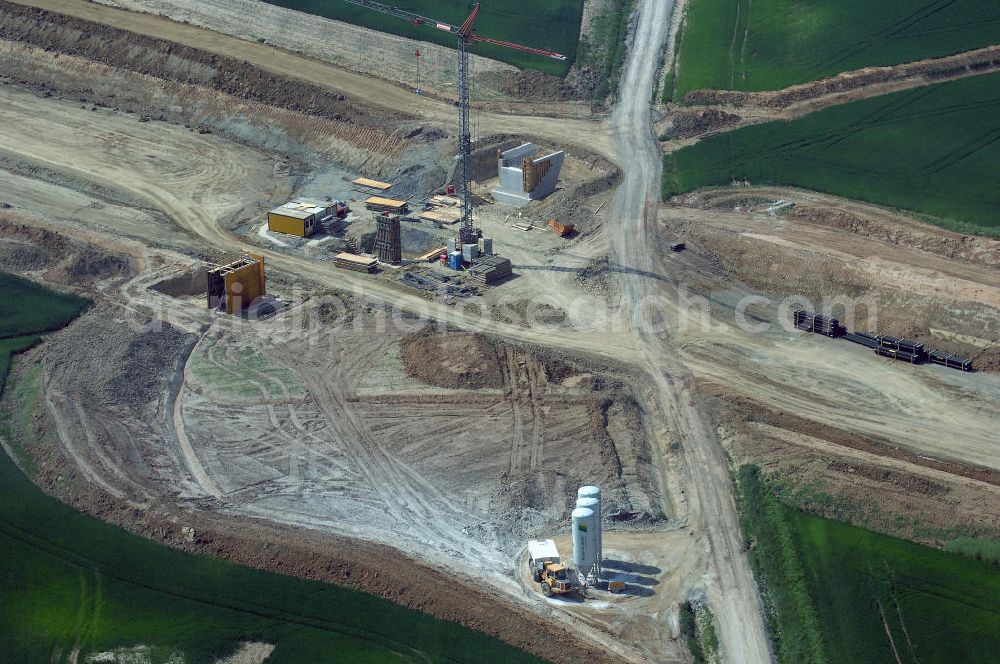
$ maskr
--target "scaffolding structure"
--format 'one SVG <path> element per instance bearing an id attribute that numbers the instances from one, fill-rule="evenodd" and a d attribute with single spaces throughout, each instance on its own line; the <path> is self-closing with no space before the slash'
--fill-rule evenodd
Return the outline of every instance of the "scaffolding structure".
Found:
<path id="1" fill-rule="evenodd" d="M 401 230 L 400 217 L 396 215 L 389 215 L 381 214 L 376 216 L 376 238 L 373 251 L 380 263 L 396 265 L 402 263 L 401 240 Z"/>

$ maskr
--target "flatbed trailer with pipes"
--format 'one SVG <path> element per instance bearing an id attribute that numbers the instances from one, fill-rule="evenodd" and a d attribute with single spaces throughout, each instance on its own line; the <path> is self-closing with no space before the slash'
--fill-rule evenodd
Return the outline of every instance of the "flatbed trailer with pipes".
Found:
<path id="1" fill-rule="evenodd" d="M 913 364 L 918 364 L 922 363 L 922 359 L 919 355 L 903 350 L 899 350 L 880 346 L 874 349 L 875 354 L 884 357 Z"/>
<path id="2" fill-rule="evenodd" d="M 866 333 L 855 333 L 849 332 L 844 334 L 843 338 L 848 341 L 862 345 L 872 349 L 879 347 L 879 343 L 875 335 L 873 335 Z"/>
<path id="3" fill-rule="evenodd" d="M 880 346 L 887 348 L 906 351 L 907 352 L 917 354 L 924 354 L 924 344 L 897 337 L 886 335 L 879 335 L 877 338 Z"/>
<path id="4" fill-rule="evenodd" d="M 928 354 L 928 361 L 935 364 L 967 372 L 971 372 L 973 369 L 971 360 L 962 357 L 941 352 L 942 351 L 931 350 Z"/>
<path id="5" fill-rule="evenodd" d="M 922 343 L 889 335 L 881 335 L 862 332 L 850 332 L 834 318 L 829 318 L 803 310 L 795 310 L 792 315 L 793 323 L 797 329 L 823 334 L 835 338 L 839 336 L 846 340 L 869 348 L 878 356 L 913 364 L 920 364 L 927 362 L 962 371 L 969 372 L 974 370 L 971 360 L 939 351 L 926 349 Z"/>
<path id="6" fill-rule="evenodd" d="M 833 338 L 841 336 L 846 332 L 845 327 L 841 326 L 837 318 L 832 318 L 816 313 L 803 310 L 797 310 L 793 312 L 793 322 L 798 329 L 824 335 Z"/>

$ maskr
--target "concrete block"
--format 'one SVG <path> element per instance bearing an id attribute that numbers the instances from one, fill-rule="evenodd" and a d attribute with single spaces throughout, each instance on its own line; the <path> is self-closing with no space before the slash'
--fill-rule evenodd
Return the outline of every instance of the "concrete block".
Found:
<path id="1" fill-rule="evenodd" d="M 536 159 L 537 150 L 535 144 L 525 143 L 518 147 L 501 153 L 498 162 L 499 186 L 491 193 L 496 201 L 521 207 L 534 200 L 541 200 L 555 191 L 566 154 L 561 151 Z"/>

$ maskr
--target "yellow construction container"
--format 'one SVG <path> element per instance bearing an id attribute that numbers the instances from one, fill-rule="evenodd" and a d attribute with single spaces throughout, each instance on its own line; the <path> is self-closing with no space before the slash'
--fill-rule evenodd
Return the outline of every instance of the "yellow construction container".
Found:
<path id="1" fill-rule="evenodd" d="M 270 231 L 303 237 L 307 237 L 307 232 L 306 219 L 293 217 L 288 215 L 278 213 L 271 211 L 268 216 L 268 227 Z"/>
<path id="2" fill-rule="evenodd" d="M 320 229 L 322 220 L 331 218 L 335 213 L 335 205 L 309 199 L 298 198 L 268 212 L 268 228 L 272 231 L 302 237 L 308 237 Z"/>

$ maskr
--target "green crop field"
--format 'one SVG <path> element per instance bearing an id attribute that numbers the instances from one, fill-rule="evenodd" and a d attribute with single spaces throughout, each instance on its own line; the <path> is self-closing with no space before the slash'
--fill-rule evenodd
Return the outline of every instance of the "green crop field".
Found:
<path id="1" fill-rule="evenodd" d="M 885 66 L 952 54 L 1000 43 L 1000 14 L 977 0 L 896 0 L 889 2 L 854 0 L 691 0 L 678 63 L 675 100 L 692 90 L 710 88 L 754 91 L 779 89 L 866 66 Z"/>
<path id="2" fill-rule="evenodd" d="M 152 662 L 164 662 L 178 654 L 188 664 L 212 662 L 235 649 L 241 641 L 261 641 L 277 645 L 267 664 L 339 662 L 354 664 L 396 662 L 534 663 L 541 661 L 490 637 L 350 589 L 252 570 L 209 557 L 191 555 L 166 548 L 79 513 L 42 493 L 0 450 L 0 660 L 6 662 L 64 662 L 78 648 L 81 662 L 91 653 L 147 646 Z M 22 461 L 24 424 L 31 421 L 31 409 L 41 392 L 38 371 L 9 384 L 0 407 L 0 429 Z M 58 325 L 58 309 L 66 304 L 62 295 L 34 287 L 34 308 L 21 308 L 16 318 L 5 312 L 2 322 L 17 329 Z M 27 336 L 0 341 L 0 355 L 6 372 L 8 354 L 37 339 Z M 0 300 L 5 303 L 25 292 L 20 280 L 5 278 L 0 283 Z M 62 309 L 62 323 L 70 320 L 79 309 Z M 47 306 L 52 313 L 45 319 L 37 314 Z"/>
<path id="3" fill-rule="evenodd" d="M 834 521 L 803 514 L 779 502 L 769 490 L 755 466 L 743 466 L 740 471 L 741 503 L 744 533 L 755 541 L 750 560 L 767 595 L 769 621 L 781 664 L 841 663 L 942 664 L 1000 661 L 1000 567 L 874 533 Z"/>
<path id="4" fill-rule="evenodd" d="M 2 388 L 8 372 L 12 354 L 21 352 L 29 348 L 39 341 L 39 337 L 29 335 L 15 338 L 0 339 L 0 394 L 2 394 Z M 4 292 L 0 289 L 0 293 Z"/>
<path id="5" fill-rule="evenodd" d="M 0 339 L 50 331 L 61 327 L 85 309 L 88 304 L 87 300 L 72 294 L 56 293 L 28 280 L 6 273 L 0 272 L 0 292 L 3 296 L 0 300 Z"/>
<path id="6" fill-rule="evenodd" d="M 565 62 L 481 43 L 473 47 L 474 53 L 517 66 L 562 76 L 567 72 L 576 55 L 583 7 L 583 0 L 547 0 L 543 2 L 533 2 L 526 0 L 484 1 L 475 29 L 477 33 L 489 38 L 516 43 L 561 53 L 568 57 Z M 276 5 L 414 39 L 455 47 L 456 38 L 431 26 L 415 26 L 407 21 L 337 0 L 264 0 Z M 470 14 L 472 3 L 458 0 L 397 0 L 386 4 L 454 25 L 461 25 Z M 336 38 L 331 36 L 331 48 L 335 48 Z"/>
<path id="7" fill-rule="evenodd" d="M 948 82 L 829 108 L 790 122 L 773 122 L 744 128 L 714 136 L 664 157 L 663 192 L 665 197 L 706 186 L 725 185 L 735 180 L 746 180 L 758 185 L 789 185 L 916 212 L 933 223 L 962 232 L 1000 235 L 1000 128 L 1000 73 Z"/>

